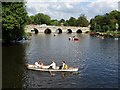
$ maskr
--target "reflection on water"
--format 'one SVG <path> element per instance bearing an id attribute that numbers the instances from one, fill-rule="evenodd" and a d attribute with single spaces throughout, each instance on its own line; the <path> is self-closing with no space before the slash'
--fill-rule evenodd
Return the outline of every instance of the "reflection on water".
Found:
<path id="1" fill-rule="evenodd" d="M 70 81 L 70 77 L 76 77 L 74 76 L 78 75 L 78 73 L 66 72 L 62 73 L 64 72 L 52 72 L 52 74 L 49 72 L 42 72 L 28 71 L 28 75 L 29 74 L 27 78 L 26 85 L 27 87 L 36 88 L 67 88 L 68 87 L 69 89 L 70 85 L 75 85 L 76 82 L 71 80 Z"/>
<path id="2" fill-rule="evenodd" d="M 24 69 L 25 61 L 25 46 L 24 46 L 21 44 L 15 44 L 17 45 L 3 46 L 2 49 L 2 54 L 3 52 L 2 59 L 2 86 L 4 89 L 4 87 L 9 88 L 13 88 L 20 87 L 18 88 L 22 87 L 23 83 L 24 83 L 25 75 Z"/>
<path id="3" fill-rule="evenodd" d="M 83 34 L 78 34 L 74 33 L 70 34 L 63 33 L 58 35 L 54 37 L 54 34 L 42 34 L 42 33 L 37 35 L 33 34 L 32 39 L 29 43 L 13 45 L 9 46 L 4 46 L 3 49 L 3 87 L 13 87 L 34 88 L 92 88 L 90 87 L 98 88 L 102 88 L 100 87 L 106 88 L 110 87 L 111 88 L 117 88 L 118 86 L 118 46 L 119 40 L 117 41 L 112 38 L 108 38 L 102 39 Z M 37 71 L 27 70 L 24 65 L 27 63 L 32 64 L 34 64 L 35 61 L 39 60 L 43 61 L 44 64 L 50 64 L 53 59 L 54 59 L 57 64 L 57 65 L 61 65 L 61 60 L 65 60 L 68 65 L 71 66 L 77 66 L 81 69 L 76 73 L 72 73 L 68 72 L 64 73 L 58 72 L 43 72 Z M 69 37 L 75 35 L 79 37 L 80 41 L 76 42 L 69 40 Z"/>

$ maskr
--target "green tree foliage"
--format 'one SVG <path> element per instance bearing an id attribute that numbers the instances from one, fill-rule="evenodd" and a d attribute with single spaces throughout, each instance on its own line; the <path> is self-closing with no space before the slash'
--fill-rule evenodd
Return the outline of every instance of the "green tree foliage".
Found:
<path id="1" fill-rule="evenodd" d="M 22 36 L 23 36 L 24 32 L 25 23 L 26 23 L 28 18 L 27 13 L 26 11 L 24 2 L 3 2 L 2 5 L 2 38 L 4 42 L 9 42 L 14 39 L 16 39 Z"/>
<path id="2" fill-rule="evenodd" d="M 98 15 L 94 17 L 94 18 L 90 20 L 90 25 L 91 25 L 90 29 L 96 31 L 97 28 L 97 31 L 103 32 L 110 31 L 115 31 L 116 29 L 116 23 L 118 23 L 119 27 L 118 29 L 120 30 L 120 12 L 115 10 L 114 10 L 109 13 L 104 14 L 106 15 Z M 98 30 L 99 29 L 95 26 L 100 26 L 100 29 Z"/>
<path id="3" fill-rule="evenodd" d="M 40 24 L 38 25 L 42 24 L 46 24 L 49 25 L 51 22 L 51 18 L 49 16 L 42 13 L 39 13 L 34 16 L 30 16 L 29 19 L 31 24 Z"/>
<path id="4" fill-rule="evenodd" d="M 68 25 L 71 26 L 75 26 L 76 24 L 76 18 L 72 17 L 70 17 L 70 19 L 68 21 Z"/>
<path id="5" fill-rule="evenodd" d="M 69 20 L 66 20 L 64 24 L 65 26 L 69 26 L 69 23 L 68 25 Z"/>
<path id="6" fill-rule="evenodd" d="M 90 25 L 90 30 L 93 31 L 95 30 L 95 23 L 96 23 L 94 19 L 91 19 L 90 21 L 91 27 Z"/>
<path id="7" fill-rule="evenodd" d="M 34 22 L 34 16 L 29 16 L 27 23 L 28 24 L 33 24 Z"/>
<path id="8" fill-rule="evenodd" d="M 54 19 L 56 20 L 51 20 L 51 25 L 59 26 L 60 25 L 58 20 Z"/>
<path id="9" fill-rule="evenodd" d="M 80 17 L 78 17 L 76 24 L 76 26 L 85 27 L 87 27 L 89 24 L 89 22 L 84 14 L 81 14 Z"/>
<path id="10" fill-rule="evenodd" d="M 60 25 L 64 24 L 62 25 L 66 25 L 66 23 L 64 19 L 62 19 L 59 21 Z"/>
<path id="11" fill-rule="evenodd" d="M 2 4 L 0 2 L 0 25 L 2 22 Z"/>
<path id="12" fill-rule="evenodd" d="M 55 19 L 51 20 L 50 16 L 46 15 L 42 13 L 39 13 L 33 16 L 29 16 L 28 24 L 38 24 L 38 25 L 42 24 L 53 25 L 57 26 L 63 24 L 61 25 L 68 26 L 79 26 L 84 27 L 88 26 L 89 23 L 85 15 L 82 15 L 77 19 L 73 17 L 71 17 L 67 20 L 62 19 L 58 21 L 59 20 Z"/>

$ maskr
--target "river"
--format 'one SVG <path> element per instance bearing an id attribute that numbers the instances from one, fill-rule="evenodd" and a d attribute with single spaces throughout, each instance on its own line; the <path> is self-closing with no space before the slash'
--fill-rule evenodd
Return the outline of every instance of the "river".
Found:
<path id="1" fill-rule="evenodd" d="M 7 46 L 2 46 L 2 87 L 5 88 L 118 88 L 118 70 L 119 72 L 118 63 L 118 50 L 119 40 L 115 40 L 114 38 L 108 38 L 102 39 L 95 37 L 90 36 L 87 34 L 75 34 L 77 33 L 68 34 L 64 33 L 56 35 L 55 38 L 53 34 L 49 34 L 39 33 L 38 35 L 32 34 L 32 39 L 26 43 L 21 44 L 21 43 L 9 45 Z M 40 60 L 44 62 L 44 64 L 50 64 L 53 59 L 58 64 L 56 65 L 61 65 L 61 60 L 65 60 L 68 65 L 71 66 L 78 66 L 80 70 L 76 73 L 62 73 L 58 72 L 50 74 L 49 72 L 44 72 L 28 70 L 25 68 L 25 64 L 29 63 L 30 64 L 34 64 L 34 62 Z M 75 35 L 81 39 L 77 42 L 73 42 L 75 41 L 68 40 L 69 37 Z"/>

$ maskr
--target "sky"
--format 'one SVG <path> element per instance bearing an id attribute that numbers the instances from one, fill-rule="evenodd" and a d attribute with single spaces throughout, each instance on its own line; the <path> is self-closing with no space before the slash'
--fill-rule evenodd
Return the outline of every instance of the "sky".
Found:
<path id="1" fill-rule="evenodd" d="M 90 20 L 90 19 L 95 17 L 97 15 L 103 15 L 112 11 L 113 10 L 118 10 L 118 3 L 120 0 L 27 0 L 26 7 L 27 11 L 29 16 L 34 15 L 38 13 L 43 13 L 48 15 L 52 18 L 50 19 L 56 19 L 58 20 L 63 19 L 67 20 L 71 17 L 73 17 L 78 18 L 81 14 L 85 14 L 86 15 L 88 20 Z"/>

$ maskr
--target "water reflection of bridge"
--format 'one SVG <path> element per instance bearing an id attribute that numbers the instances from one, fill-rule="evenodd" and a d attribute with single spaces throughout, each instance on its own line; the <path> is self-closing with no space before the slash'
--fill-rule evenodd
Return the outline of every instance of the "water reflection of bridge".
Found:
<path id="1" fill-rule="evenodd" d="M 35 26 L 31 25 L 27 25 L 26 30 L 26 32 L 31 32 L 32 29 L 33 31 L 35 27 L 38 31 L 38 32 L 42 33 L 51 32 L 49 33 L 59 32 L 60 33 L 65 32 L 72 33 L 73 32 L 80 33 L 84 32 L 82 33 L 89 31 L 90 30 L 89 27 L 82 27 L 68 26 L 45 26 L 33 25 Z"/>

